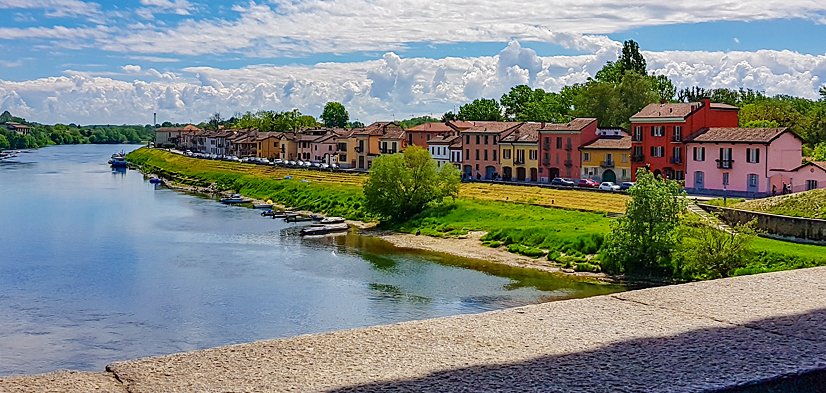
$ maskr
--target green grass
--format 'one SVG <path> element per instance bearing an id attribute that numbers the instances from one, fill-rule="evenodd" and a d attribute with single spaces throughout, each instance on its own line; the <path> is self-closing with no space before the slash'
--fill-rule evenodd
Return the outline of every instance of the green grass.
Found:
<path id="1" fill-rule="evenodd" d="M 745 202 L 745 199 L 741 198 L 717 198 L 706 201 L 701 201 L 698 203 L 717 206 L 726 207 L 732 206 L 739 203 Z"/>
<path id="2" fill-rule="evenodd" d="M 732 207 L 740 209 L 787 216 L 811 218 L 826 219 L 826 189 L 818 189 L 805 192 L 761 199 L 740 203 Z"/>
<path id="3" fill-rule="evenodd" d="M 826 266 L 826 247 L 815 245 L 801 244 L 766 238 L 757 238 L 752 242 L 749 262 L 746 267 L 735 270 L 732 274 L 734 276 L 804 268 L 822 266 Z"/>
<path id="4" fill-rule="evenodd" d="M 567 253 L 577 253 L 592 254 L 597 252 L 601 246 L 604 236 L 610 229 L 609 225 L 612 219 L 596 213 L 547 208 L 535 206 L 464 198 L 459 198 L 454 202 L 428 209 L 404 223 L 392 226 L 393 229 L 403 232 L 414 233 L 420 229 L 422 234 L 439 237 L 465 234 L 470 231 L 488 231 L 482 240 L 488 242 L 499 242 L 503 245 L 519 244 L 527 248 L 557 250 Z"/>

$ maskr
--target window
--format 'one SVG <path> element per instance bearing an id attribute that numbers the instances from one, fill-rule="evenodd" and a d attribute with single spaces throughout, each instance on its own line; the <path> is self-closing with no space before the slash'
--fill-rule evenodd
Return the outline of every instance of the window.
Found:
<path id="1" fill-rule="evenodd" d="M 628 158 L 628 155 L 626 154 L 622 154 L 621 158 L 623 163 L 626 163 Z"/>
<path id="2" fill-rule="evenodd" d="M 497 161 L 497 155 L 498 150 L 493 150 L 493 161 Z"/>
<path id="3" fill-rule="evenodd" d="M 561 149 L 562 147 L 562 137 L 557 137 L 556 142 L 556 147 L 557 149 Z"/>
<path id="4" fill-rule="evenodd" d="M 486 160 L 487 162 L 488 158 L 488 151 L 486 148 L 484 151 L 484 160 Z"/>
<path id="5" fill-rule="evenodd" d="M 557 152 L 556 157 L 556 164 L 559 165 L 559 160 L 560 162 L 559 158 L 559 154 Z"/>
<path id="6" fill-rule="evenodd" d="M 583 161 L 588 162 L 590 162 L 590 153 L 583 153 Z"/>
<path id="7" fill-rule="evenodd" d="M 493 138 L 493 144 L 496 144 L 497 142 L 497 140 L 498 136 L 496 135 L 494 135 Z"/>
<path id="8" fill-rule="evenodd" d="M 807 180 L 806 183 L 807 191 L 809 190 L 813 190 L 818 188 L 818 184 L 817 180 Z"/>
<path id="9" fill-rule="evenodd" d="M 680 170 L 681 171 L 675 171 L 674 174 L 674 180 L 685 180 L 685 175 L 684 171 Z"/>
<path id="10" fill-rule="evenodd" d="M 746 148 L 746 162 L 749 163 L 759 163 L 760 155 L 760 150 L 759 148 L 755 149 Z"/>
<path id="11" fill-rule="evenodd" d="M 475 159 L 478 160 L 480 159 L 480 153 L 479 149 L 476 149 L 475 152 Z"/>
<path id="12" fill-rule="evenodd" d="M 470 135 L 466 135 L 466 144 L 470 144 Z"/>
<path id="13" fill-rule="evenodd" d="M 651 136 L 654 137 L 660 137 L 664 136 L 665 132 L 665 127 L 663 126 L 652 126 L 651 131 Z"/>
<path id="14" fill-rule="evenodd" d="M 634 128 L 634 132 L 632 140 L 635 141 L 642 141 L 643 127 L 641 126 L 635 126 Z"/>
<path id="15" fill-rule="evenodd" d="M 486 135 L 484 137 L 484 144 L 487 145 L 489 144 L 489 137 L 490 136 Z"/>
<path id="16" fill-rule="evenodd" d="M 622 169 L 621 171 L 622 175 L 621 174 L 622 178 L 627 178 L 627 169 Z"/>
<path id="17" fill-rule="evenodd" d="M 730 169 L 733 163 L 732 156 L 732 148 L 720 148 L 719 153 L 718 167 L 722 169 Z"/>
<path id="18" fill-rule="evenodd" d="M 664 157 L 664 147 L 660 146 L 652 146 L 651 149 L 651 157 Z"/>
<path id="19" fill-rule="evenodd" d="M 759 186 L 759 178 L 757 174 L 749 174 L 748 177 L 748 187 L 753 188 L 758 188 Z"/>
<path id="20" fill-rule="evenodd" d="M 511 157 L 511 150 L 509 149 L 503 149 L 502 159 L 510 159 Z"/>
<path id="21" fill-rule="evenodd" d="M 518 150 L 516 150 L 516 162 L 519 163 L 524 163 L 525 161 L 525 159 L 524 150 L 520 149 Z"/>
<path id="22" fill-rule="evenodd" d="M 412 145 L 413 143 L 413 133 L 408 133 L 408 143 Z"/>
<path id="23" fill-rule="evenodd" d="M 477 145 L 480 144 L 480 135 L 476 135 L 476 143 Z"/>
<path id="24" fill-rule="evenodd" d="M 470 153 L 469 149 L 466 149 L 466 153 L 465 155 L 466 157 L 470 157 Z M 478 160 L 478 157 L 477 158 Z"/>
<path id="25" fill-rule="evenodd" d="M 681 126 L 675 126 L 673 132 L 673 140 L 674 142 L 678 142 L 682 140 L 681 137 Z"/>
<path id="26" fill-rule="evenodd" d="M 538 151 L 536 150 L 529 150 L 529 159 L 534 160 L 536 160 L 538 156 Z"/>
<path id="27" fill-rule="evenodd" d="M 726 186 L 729 184 L 729 174 L 730 173 L 726 172 L 724 173 L 723 174 L 723 185 Z"/>
<path id="28" fill-rule="evenodd" d="M 431 138 L 431 135 L 430 134 L 426 134 L 426 139 L 428 142 Z"/>
<path id="29" fill-rule="evenodd" d="M 696 161 L 700 162 L 705 161 L 705 147 L 694 147 L 693 150 L 693 160 Z"/>
<path id="30" fill-rule="evenodd" d="M 681 152 L 681 148 L 679 147 L 674 147 L 672 150 L 674 160 L 673 160 L 675 164 L 681 163 L 682 161 Z"/>
<path id="31" fill-rule="evenodd" d="M 634 148 L 633 155 L 637 157 L 638 159 L 642 159 L 643 153 L 643 147 L 641 146 L 634 146 Z"/>

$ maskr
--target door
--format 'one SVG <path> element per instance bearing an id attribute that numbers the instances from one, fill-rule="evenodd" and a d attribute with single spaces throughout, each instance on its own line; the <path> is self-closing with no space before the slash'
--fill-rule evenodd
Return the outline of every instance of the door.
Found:
<path id="1" fill-rule="evenodd" d="M 510 181 L 512 178 L 512 168 L 510 167 L 504 167 L 503 170 L 503 180 L 508 181 Z"/>
<path id="2" fill-rule="evenodd" d="M 611 182 L 616 183 L 616 175 L 613 171 L 609 169 L 602 173 L 602 181 L 605 182 Z"/>
<path id="3" fill-rule="evenodd" d="M 560 174 L 560 172 L 558 168 L 550 168 L 550 173 L 549 177 L 552 181 L 554 178 L 558 178 Z"/>
<path id="4" fill-rule="evenodd" d="M 470 165 L 465 165 L 464 168 L 464 174 L 466 178 L 471 178 L 472 176 L 472 166 Z"/>
<path id="5" fill-rule="evenodd" d="M 531 182 L 537 182 L 538 180 L 538 173 L 537 168 L 531 168 L 530 173 L 531 174 L 530 177 Z"/>
<path id="6" fill-rule="evenodd" d="M 699 189 L 704 189 L 704 173 L 700 171 L 696 171 L 694 175 L 694 188 Z"/>
<path id="7" fill-rule="evenodd" d="M 518 167 L 517 170 L 517 180 L 520 181 L 524 181 L 526 178 L 526 169 L 523 167 Z"/>
<path id="8" fill-rule="evenodd" d="M 358 168 L 360 169 L 364 169 L 364 156 L 359 156 L 358 159 Z"/>
<path id="9" fill-rule="evenodd" d="M 487 179 L 489 180 L 493 178 L 493 174 L 495 173 L 495 167 L 491 166 L 487 166 L 485 169 L 485 179 Z"/>
<path id="10" fill-rule="evenodd" d="M 756 174 L 749 174 L 747 180 L 747 191 L 750 193 L 757 193 L 759 190 L 759 176 Z"/>

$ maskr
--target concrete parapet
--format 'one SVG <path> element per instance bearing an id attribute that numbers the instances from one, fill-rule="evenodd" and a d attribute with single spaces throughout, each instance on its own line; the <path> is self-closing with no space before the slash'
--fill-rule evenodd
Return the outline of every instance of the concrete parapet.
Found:
<path id="1" fill-rule="evenodd" d="M 826 220 L 785 216 L 730 208 L 703 204 L 698 205 L 707 211 L 718 213 L 722 219 L 731 224 L 739 223 L 744 224 L 753 220 L 757 221 L 757 228 L 773 235 L 822 243 L 826 242 Z"/>

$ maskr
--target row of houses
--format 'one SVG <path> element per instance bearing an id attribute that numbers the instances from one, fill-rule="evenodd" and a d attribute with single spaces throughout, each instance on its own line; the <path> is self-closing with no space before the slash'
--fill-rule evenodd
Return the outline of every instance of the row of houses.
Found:
<path id="1" fill-rule="evenodd" d="M 599 127 L 595 118 L 578 118 L 566 123 L 474 121 L 450 121 L 443 123 L 428 123 L 404 130 L 397 122 L 377 122 L 360 129 L 314 128 L 285 133 L 265 133 L 254 130 L 229 130 L 207 131 L 191 126 L 180 128 L 159 128 L 156 132 L 156 143 L 215 155 L 254 156 L 271 159 L 298 160 L 336 164 L 345 169 L 369 170 L 378 155 L 396 153 L 411 145 L 427 148 L 439 166 L 451 164 L 460 168 L 465 178 L 546 183 L 557 177 L 576 179 L 582 178 L 619 183 L 634 180 L 637 169 L 644 167 L 663 177 L 685 181 L 685 187 L 690 193 L 756 197 L 789 190 L 798 191 L 826 187 L 826 163 L 802 163 L 802 140 L 787 128 L 738 128 L 738 107 L 704 101 L 693 103 L 666 103 L 649 105 L 631 118 L 631 133 L 624 129 Z"/>

